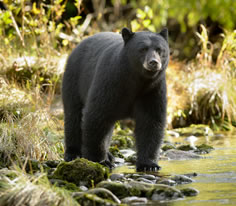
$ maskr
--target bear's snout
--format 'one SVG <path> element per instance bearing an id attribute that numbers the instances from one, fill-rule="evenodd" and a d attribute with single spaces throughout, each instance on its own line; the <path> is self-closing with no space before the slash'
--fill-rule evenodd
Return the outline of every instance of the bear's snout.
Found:
<path id="1" fill-rule="evenodd" d="M 148 62 L 148 66 L 147 70 L 154 71 L 162 70 L 161 69 L 162 65 L 161 62 L 156 59 L 152 59 Z"/>

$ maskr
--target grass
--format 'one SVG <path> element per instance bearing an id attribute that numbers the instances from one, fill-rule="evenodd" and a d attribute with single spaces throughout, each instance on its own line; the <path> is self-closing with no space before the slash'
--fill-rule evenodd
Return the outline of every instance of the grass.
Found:
<path id="1" fill-rule="evenodd" d="M 235 53 L 236 49 L 236 31 L 232 32 L 226 32 L 223 36 L 224 39 L 216 62 L 212 61 L 213 51 L 214 51 L 213 46 L 208 40 L 207 31 L 203 25 L 202 28 L 202 32 L 197 34 L 200 39 L 200 44 L 202 45 L 202 49 L 197 56 L 195 60 L 185 65 L 172 65 L 171 71 L 168 73 L 169 103 L 170 124 L 175 119 L 183 120 L 186 125 L 193 123 L 208 124 L 214 129 L 219 130 L 223 129 L 230 130 L 232 125 L 236 126 L 235 122 L 236 120 L 236 95 L 235 91 L 236 79 L 236 57 Z"/>
<path id="2" fill-rule="evenodd" d="M 16 170 L 7 171 L 10 177 L 3 173 L 5 172 L 0 170 L 0 205 L 5 206 L 9 206 L 13 205 L 18 206 L 24 205 L 37 206 L 49 206 L 53 205 L 58 206 L 65 206 L 69 205 L 74 206 L 79 205 L 71 196 L 71 194 L 67 191 L 51 185 L 47 178 L 46 174 L 41 174 L 37 177 L 33 176 L 30 176 L 18 169 L 14 169 Z"/>

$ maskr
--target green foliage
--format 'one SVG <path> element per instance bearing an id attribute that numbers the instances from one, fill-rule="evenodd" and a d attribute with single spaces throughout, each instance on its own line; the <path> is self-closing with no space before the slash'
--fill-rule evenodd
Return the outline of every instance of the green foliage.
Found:
<path id="1" fill-rule="evenodd" d="M 181 31 L 184 32 L 186 31 L 188 27 L 196 27 L 199 22 L 206 21 L 209 16 L 213 21 L 219 22 L 224 28 L 229 29 L 233 29 L 236 24 L 235 20 L 236 18 L 236 10 L 233 8 L 236 8 L 236 1 L 232 0 L 213 0 L 209 1 L 205 0 L 161 0 L 157 2 L 156 0 L 142 0 L 138 1 L 132 0 L 130 4 L 136 8 L 143 8 L 147 5 L 152 9 L 152 13 L 154 14 L 152 22 L 155 27 L 158 28 L 167 24 L 167 19 L 173 19 L 178 22 L 181 26 Z M 141 11 L 138 9 L 137 12 L 138 13 Z"/>

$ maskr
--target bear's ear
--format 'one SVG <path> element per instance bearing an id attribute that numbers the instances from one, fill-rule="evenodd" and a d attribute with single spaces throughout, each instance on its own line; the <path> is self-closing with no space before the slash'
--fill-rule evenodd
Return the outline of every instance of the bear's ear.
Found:
<path id="1" fill-rule="evenodd" d="M 125 43 L 125 45 L 134 34 L 132 31 L 127 28 L 123 28 L 121 32 L 123 40 L 124 40 Z"/>
<path id="2" fill-rule="evenodd" d="M 165 28 L 159 33 L 168 43 L 168 29 L 166 28 Z"/>

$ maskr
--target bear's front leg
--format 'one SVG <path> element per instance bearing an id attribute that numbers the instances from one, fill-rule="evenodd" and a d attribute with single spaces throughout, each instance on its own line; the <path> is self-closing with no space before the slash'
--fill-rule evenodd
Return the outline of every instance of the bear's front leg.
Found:
<path id="1" fill-rule="evenodd" d="M 135 132 L 137 151 L 137 160 L 136 167 L 137 171 L 158 171 L 161 167 L 157 163 L 159 156 L 160 149 L 162 142 L 164 134 L 165 123 L 166 119 L 166 95 L 165 90 L 163 91 L 160 90 L 148 95 L 144 97 L 136 103 L 135 110 L 135 115 L 136 125 Z"/>

